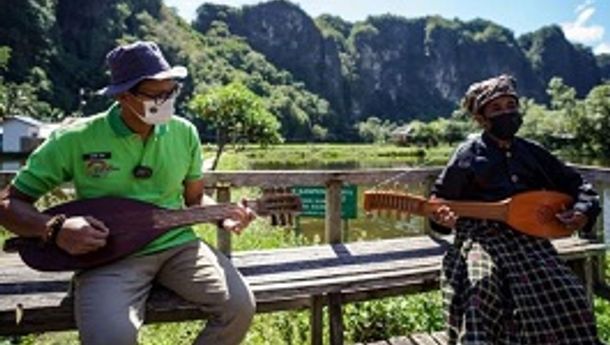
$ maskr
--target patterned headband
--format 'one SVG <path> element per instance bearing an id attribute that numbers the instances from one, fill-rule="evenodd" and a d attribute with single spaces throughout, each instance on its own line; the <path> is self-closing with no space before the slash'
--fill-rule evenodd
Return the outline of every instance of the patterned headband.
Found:
<path id="1" fill-rule="evenodd" d="M 472 84 L 467 91 L 462 104 L 464 108 L 468 110 L 472 114 L 481 114 L 484 107 L 492 101 L 503 96 L 509 96 L 514 97 L 518 102 L 518 95 L 516 91 L 516 80 L 510 75 L 503 74 L 503 75 Z"/>

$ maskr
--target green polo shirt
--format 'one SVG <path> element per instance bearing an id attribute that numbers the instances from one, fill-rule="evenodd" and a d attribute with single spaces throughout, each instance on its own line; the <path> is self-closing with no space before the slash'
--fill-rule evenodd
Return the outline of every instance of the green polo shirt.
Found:
<path id="1" fill-rule="evenodd" d="M 167 124 L 155 126 L 153 134 L 145 141 L 126 126 L 121 117 L 119 104 L 114 104 L 107 111 L 97 115 L 79 120 L 65 127 L 54 131 L 50 137 L 30 155 L 25 166 L 17 175 L 13 181 L 14 186 L 25 194 L 38 198 L 64 182 L 73 181 L 77 198 L 82 199 L 110 196 L 130 198 L 152 203 L 165 208 L 175 209 L 184 208 L 184 181 L 200 179 L 202 175 L 202 161 L 199 137 L 194 126 L 186 120 L 174 115 Z M 197 239 L 191 227 L 184 227 L 171 230 L 154 240 L 137 254 L 147 254 L 170 248 Z M 138 164 L 152 168 L 152 177 L 144 179 L 138 179 L 133 176 L 132 171 Z"/>

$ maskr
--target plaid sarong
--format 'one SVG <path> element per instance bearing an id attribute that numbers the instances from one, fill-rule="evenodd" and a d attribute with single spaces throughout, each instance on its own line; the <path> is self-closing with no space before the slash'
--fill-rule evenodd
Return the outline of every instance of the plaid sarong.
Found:
<path id="1" fill-rule="evenodd" d="M 461 219 L 458 223 L 455 240 L 444 258 L 441 284 L 445 306 L 445 314 L 448 326 L 449 344 L 521 344 L 552 345 L 604 344 L 598 340 L 593 311 L 582 283 L 560 259 L 555 249 L 548 240 L 531 237 L 511 230 L 504 224 Z"/>

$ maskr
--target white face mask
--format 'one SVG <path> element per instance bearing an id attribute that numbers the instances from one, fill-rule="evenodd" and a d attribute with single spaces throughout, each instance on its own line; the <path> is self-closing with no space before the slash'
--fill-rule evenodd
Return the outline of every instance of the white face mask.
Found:
<path id="1" fill-rule="evenodd" d="M 155 100 L 147 100 L 142 102 L 144 109 L 144 115 L 134 109 L 132 106 L 127 103 L 124 103 L 135 113 L 136 113 L 143 122 L 150 125 L 155 125 L 167 123 L 171 118 L 175 110 L 174 105 L 176 96 L 167 98 L 164 102 L 160 104 L 156 104 Z"/>
<path id="2" fill-rule="evenodd" d="M 141 120 L 146 123 L 150 125 L 154 125 L 167 123 L 171 118 L 175 111 L 174 107 L 175 97 L 170 97 L 164 102 L 160 104 L 156 104 L 154 100 L 148 100 L 143 102 L 144 110 L 144 116 L 141 116 Z"/>

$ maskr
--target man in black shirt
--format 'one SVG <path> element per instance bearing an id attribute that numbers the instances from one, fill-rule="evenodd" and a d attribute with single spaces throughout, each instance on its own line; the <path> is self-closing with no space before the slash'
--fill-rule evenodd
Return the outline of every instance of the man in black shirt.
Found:
<path id="1" fill-rule="evenodd" d="M 599 344 L 593 312 L 581 282 L 561 261 L 549 240 L 516 232 L 504 223 L 460 218 L 447 206 L 442 206 L 432 217 L 434 230 L 446 233 L 455 228 L 455 240 L 444 258 L 441 282 L 447 316 L 449 344 Z M 522 192 L 534 190 L 552 190 L 571 195 L 576 201 L 571 209 L 556 215 L 568 229 L 590 231 L 600 210 L 598 196 L 590 184 L 584 181 L 577 171 L 567 166 L 538 144 L 515 136 L 522 122 L 515 80 L 510 76 L 502 75 L 472 85 L 466 94 L 463 104 L 483 129 L 483 134 L 460 145 L 432 188 L 432 197 L 449 200 L 498 201 Z"/>

